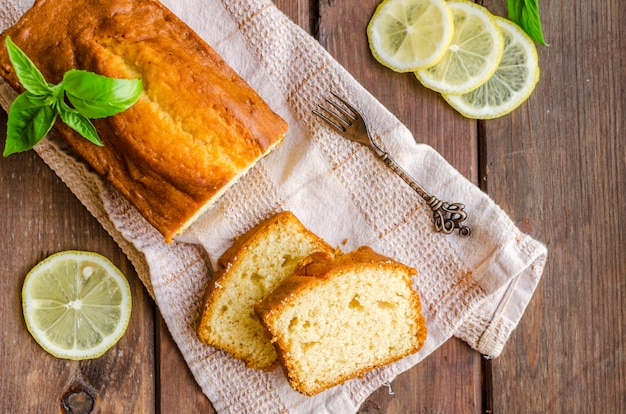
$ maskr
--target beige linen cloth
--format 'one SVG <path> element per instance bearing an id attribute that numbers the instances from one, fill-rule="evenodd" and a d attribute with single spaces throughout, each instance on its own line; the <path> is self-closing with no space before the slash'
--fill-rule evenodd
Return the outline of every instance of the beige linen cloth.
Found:
<path id="1" fill-rule="evenodd" d="M 284 15 L 268 0 L 164 0 L 165 4 L 203 37 L 289 122 L 290 130 L 283 145 L 257 165 L 173 244 L 165 244 L 159 234 L 144 221 L 127 201 L 65 152 L 62 144 L 52 135 L 35 149 L 108 231 L 133 262 L 142 281 L 155 300 L 170 331 L 198 383 L 219 412 L 248 413 L 354 413 L 371 392 L 423 359 L 449 338 L 455 335 L 489 358 L 497 356 L 520 319 L 542 274 L 547 252 L 543 245 L 522 233 L 488 196 L 467 180 L 430 147 L 418 143 L 408 130 L 329 56 L 319 44 Z M 415 285 L 421 296 L 429 334 L 423 349 L 417 354 L 312 397 L 301 396 L 290 388 L 280 368 L 268 373 L 253 370 L 219 350 L 201 344 L 196 337 L 195 328 L 210 267 L 238 235 L 280 210 L 292 210 L 308 228 L 346 252 L 363 244 L 418 269 Z M 473 235 L 467 238 L 433 232 L 431 212 L 422 199 L 368 150 L 333 133 L 310 113 L 331 89 L 346 97 L 361 109 L 375 134 L 411 175 L 442 200 L 465 202 Z M 0 12 L 2 30 L 13 24 L 33 1 L 5 0 Z M 13 93 L 2 83 L 3 104 L 6 109 Z"/>

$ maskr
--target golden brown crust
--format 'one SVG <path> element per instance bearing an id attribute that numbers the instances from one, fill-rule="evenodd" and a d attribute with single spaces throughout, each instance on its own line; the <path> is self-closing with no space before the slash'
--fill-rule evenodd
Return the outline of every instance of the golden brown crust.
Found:
<path id="1" fill-rule="evenodd" d="M 121 114 L 93 121 L 105 146 L 95 147 L 59 121 L 54 128 L 81 157 L 134 204 L 141 214 L 169 240 L 187 226 L 191 220 L 252 165 L 283 139 L 288 126 L 223 60 L 214 50 L 171 12 L 155 0 L 38 0 L 16 25 L 6 31 L 0 39 L 0 74 L 18 91 L 22 90 L 8 59 L 3 40 L 7 34 L 33 61 L 49 82 L 57 84 L 68 69 L 78 68 L 118 78 L 143 78 L 144 92 L 135 106 Z"/>
<path id="2" fill-rule="evenodd" d="M 378 253 L 368 246 L 362 246 L 347 254 L 328 255 L 323 252 L 314 253 L 306 259 L 299 265 L 294 274 L 301 276 L 307 276 L 322 277 L 328 274 L 332 270 L 344 267 L 349 267 L 361 264 L 383 264 L 403 267 L 409 271 L 412 276 L 417 273 L 415 269 L 403 265 L 388 257 Z"/>

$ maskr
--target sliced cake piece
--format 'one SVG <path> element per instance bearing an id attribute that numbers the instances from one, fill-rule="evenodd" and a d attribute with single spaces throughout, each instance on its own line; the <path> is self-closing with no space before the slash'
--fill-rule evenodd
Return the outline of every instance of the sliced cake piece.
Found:
<path id="1" fill-rule="evenodd" d="M 200 339 L 204 343 L 224 349 L 235 357 L 244 360 L 250 368 L 269 370 L 277 361 L 277 355 L 252 307 L 264 298 L 288 276 L 293 273 L 299 262 L 315 251 L 333 252 L 331 246 L 310 231 L 290 212 L 281 212 L 246 233 L 237 240 L 234 245 L 223 254 L 219 261 L 220 268 L 210 282 L 205 295 L 205 302 L 197 332 Z"/>
<path id="2" fill-rule="evenodd" d="M 362 247 L 350 253 L 334 257 L 326 252 L 314 253 L 303 261 L 293 275 L 289 277 L 265 299 L 254 308 L 271 336 L 292 388 L 306 395 L 313 395 L 344 381 L 364 374 L 370 370 L 390 363 L 419 350 L 426 339 L 427 331 L 421 311 L 420 298 L 413 288 L 411 278 L 417 274 L 416 270 L 376 253 L 370 247 Z"/>

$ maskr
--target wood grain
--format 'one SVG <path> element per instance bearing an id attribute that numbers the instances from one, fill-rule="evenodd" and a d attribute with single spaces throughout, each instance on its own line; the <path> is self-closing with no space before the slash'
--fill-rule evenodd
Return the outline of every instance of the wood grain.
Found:
<path id="1" fill-rule="evenodd" d="M 520 227 L 548 244 L 549 259 L 540 288 L 501 357 L 493 361 L 493 395 L 495 412 L 530 413 L 563 412 L 573 413 L 626 412 L 625 306 L 626 286 L 623 213 L 626 207 L 626 140 L 624 135 L 626 66 L 625 9 L 620 2 L 576 2 L 565 4 L 544 1 L 541 8 L 548 47 L 539 47 L 541 79 L 529 102 L 508 117 L 483 124 L 484 168 L 488 193 L 511 214 Z M 501 3 L 490 1 L 489 6 L 495 8 Z"/>

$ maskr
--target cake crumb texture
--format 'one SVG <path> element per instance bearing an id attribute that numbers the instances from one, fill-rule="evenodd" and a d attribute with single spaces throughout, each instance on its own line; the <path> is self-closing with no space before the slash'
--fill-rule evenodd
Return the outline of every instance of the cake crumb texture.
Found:
<path id="1" fill-rule="evenodd" d="M 307 258 L 298 266 L 297 270 L 255 308 L 264 325 L 270 333 L 291 385 L 296 390 L 306 395 L 313 395 L 349 379 L 360 376 L 373 369 L 390 363 L 418 351 L 425 341 L 427 332 L 419 298 L 412 286 L 412 277 L 416 275 L 416 270 L 376 253 L 370 247 L 361 247 L 353 252 L 335 257 L 327 253 L 315 253 Z"/>
<path id="2" fill-rule="evenodd" d="M 277 355 L 254 311 L 254 305 L 265 297 L 288 276 L 292 274 L 302 259 L 317 251 L 333 253 L 331 246 L 310 231 L 290 212 L 281 212 L 260 224 L 240 237 L 222 256 L 219 261 L 220 269 L 210 282 L 205 295 L 205 302 L 198 327 L 198 336 L 202 342 L 224 349 L 235 357 L 244 360 L 248 366 L 256 369 L 269 370 L 277 364 Z"/>

